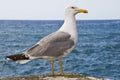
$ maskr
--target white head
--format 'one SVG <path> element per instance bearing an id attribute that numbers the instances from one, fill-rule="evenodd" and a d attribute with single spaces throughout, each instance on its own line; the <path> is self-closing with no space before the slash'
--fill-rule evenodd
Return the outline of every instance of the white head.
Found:
<path id="1" fill-rule="evenodd" d="M 77 31 L 76 26 L 75 15 L 78 13 L 88 13 L 88 11 L 84 9 L 80 9 L 76 7 L 72 6 L 68 7 L 65 9 L 64 15 L 65 19 L 64 23 L 60 29 L 59 30 L 70 34 L 71 35 L 71 39 L 74 40 L 75 44 L 77 41 Z"/>
<path id="2" fill-rule="evenodd" d="M 73 16 L 77 14 L 78 13 L 88 13 L 88 11 L 84 9 L 79 9 L 78 7 L 70 6 L 71 7 L 67 7 L 65 10 L 65 15 L 73 15 Z"/>

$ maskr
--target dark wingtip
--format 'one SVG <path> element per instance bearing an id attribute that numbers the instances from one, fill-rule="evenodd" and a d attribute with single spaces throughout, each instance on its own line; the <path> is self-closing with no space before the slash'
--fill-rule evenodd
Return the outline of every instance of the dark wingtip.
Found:
<path id="1" fill-rule="evenodd" d="M 30 57 L 26 57 L 25 54 L 16 54 L 14 55 L 10 55 L 5 57 L 5 59 L 13 61 L 22 60 L 30 59 L 28 58 Z"/>
<path id="2" fill-rule="evenodd" d="M 11 60 L 9 56 L 6 56 L 5 59 L 9 61 L 13 61 L 12 58 Z"/>
<path id="3" fill-rule="evenodd" d="M 10 56 L 6 56 L 5 59 L 10 61 L 14 61 L 14 55 L 8 55 Z"/>

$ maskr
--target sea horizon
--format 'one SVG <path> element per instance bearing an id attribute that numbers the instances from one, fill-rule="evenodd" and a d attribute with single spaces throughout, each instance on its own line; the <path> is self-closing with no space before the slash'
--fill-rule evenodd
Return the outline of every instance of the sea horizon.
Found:
<path id="1" fill-rule="evenodd" d="M 0 21 L 64 21 L 64 19 L 0 19 Z M 76 21 L 81 21 L 79 20 L 88 21 L 96 21 L 94 20 L 98 21 L 105 20 L 111 20 L 109 21 L 114 20 L 120 20 L 120 19 L 76 19 Z"/>

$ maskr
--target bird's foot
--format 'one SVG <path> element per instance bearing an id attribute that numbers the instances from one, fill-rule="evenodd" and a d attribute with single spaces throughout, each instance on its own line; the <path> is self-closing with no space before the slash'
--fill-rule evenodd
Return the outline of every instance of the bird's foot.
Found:
<path id="1" fill-rule="evenodd" d="M 52 76 L 59 76 L 61 74 L 59 73 L 52 73 L 51 77 Z"/>
<path id="2" fill-rule="evenodd" d="M 61 72 L 63 73 L 55 73 L 51 75 L 54 76 L 66 76 L 67 77 L 75 75 L 72 73 L 67 73 Z"/>
<path id="3" fill-rule="evenodd" d="M 67 77 L 75 75 L 72 73 L 66 73 L 62 72 L 64 73 L 60 73 L 60 76 L 66 76 Z"/>

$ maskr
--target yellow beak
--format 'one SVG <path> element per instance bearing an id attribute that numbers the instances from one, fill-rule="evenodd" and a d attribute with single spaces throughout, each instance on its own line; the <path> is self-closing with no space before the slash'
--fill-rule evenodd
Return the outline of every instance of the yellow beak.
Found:
<path id="1" fill-rule="evenodd" d="M 78 11 L 77 9 L 78 13 L 88 13 L 88 11 L 84 9 L 78 9 Z"/>

